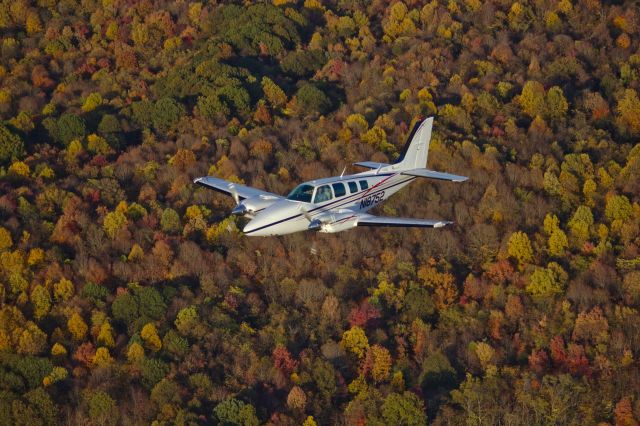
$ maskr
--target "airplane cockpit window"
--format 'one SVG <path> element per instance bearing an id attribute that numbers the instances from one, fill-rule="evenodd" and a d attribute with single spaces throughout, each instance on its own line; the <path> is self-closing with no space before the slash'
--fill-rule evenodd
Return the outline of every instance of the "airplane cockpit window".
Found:
<path id="1" fill-rule="evenodd" d="M 345 195 L 346 193 L 346 191 L 343 183 L 334 183 L 332 186 L 336 197 L 341 197 Z"/>
<path id="2" fill-rule="evenodd" d="M 365 180 L 361 180 L 359 181 L 361 189 L 362 190 L 364 190 L 368 188 L 368 182 Z"/>
<path id="3" fill-rule="evenodd" d="M 311 202 L 313 192 L 315 188 L 311 185 L 305 184 L 301 184 L 292 191 L 287 197 L 287 199 L 295 201 Z"/>
<path id="4" fill-rule="evenodd" d="M 329 185 L 323 185 L 317 189 L 314 200 L 314 203 L 319 203 L 331 200 L 332 198 L 332 194 L 331 189 Z"/>
<path id="5" fill-rule="evenodd" d="M 348 182 L 348 183 L 350 190 L 351 193 L 355 193 L 359 191 L 358 190 L 357 183 L 353 181 Z"/>

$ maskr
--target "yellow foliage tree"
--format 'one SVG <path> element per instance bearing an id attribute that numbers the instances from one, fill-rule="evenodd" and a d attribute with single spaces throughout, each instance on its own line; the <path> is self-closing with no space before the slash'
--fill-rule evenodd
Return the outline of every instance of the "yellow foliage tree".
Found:
<path id="1" fill-rule="evenodd" d="M 49 311 L 51 307 L 51 297 L 49 291 L 44 286 L 37 284 L 33 289 L 30 295 L 30 299 L 34 310 L 34 315 L 36 319 L 40 319 L 46 315 Z"/>
<path id="2" fill-rule="evenodd" d="M 391 355 L 388 350 L 384 347 L 376 344 L 371 347 L 367 355 L 371 357 L 372 364 L 371 369 L 371 374 L 374 381 L 379 383 L 387 380 L 388 379 L 392 364 L 392 360 Z"/>
<path id="3" fill-rule="evenodd" d="M 623 95 L 619 100 L 616 109 L 617 114 L 616 119 L 617 126 L 623 131 L 635 135 L 640 134 L 640 100 L 637 93 L 634 89 L 630 88 L 630 89 L 625 90 Z"/>
<path id="4" fill-rule="evenodd" d="M 114 361 L 110 354 L 108 349 L 104 347 L 99 347 L 96 351 L 94 356 L 92 360 L 92 363 L 97 366 L 105 366 L 110 364 Z"/>
<path id="5" fill-rule="evenodd" d="M 29 266 L 34 266 L 39 264 L 43 262 L 45 257 L 45 254 L 43 249 L 39 248 L 34 248 L 30 250 L 27 258 L 27 262 Z"/>
<path id="6" fill-rule="evenodd" d="M 342 339 L 340 344 L 344 349 L 362 359 L 366 353 L 366 352 L 369 347 L 368 339 L 363 329 L 357 326 L 353 326 L 348 330 L 343 333 Z"/>
<path id="7" fill-rule="evenodd" d="M 89 112 L 94 110 L 95 109 L 103 103 L 103 99 L 101 95 L 98 93 L 93 93 L 89 94 L 82 106 L 82 110 L 85 112 Z"/>
<path id="8" fill-rule="evenodd" d="M 63 367 L 55 366 L 49 374 L 43 378 L 43 385 L 46 387 L 51 385 L 59 381 L 66 379 L 68 376 L 68 371 Z"/>
<path id="9" fill-rule="evenodd" d="M 141 336 L 148 348 L 155 352 L 159 351 L 161 349 L 162 345 L 160 337 L 158 335 L 156 327 L 153 323 L 148 323 L 141 329 Z"/>
<path id="10" fill-rule="evenodd" d="M 134 342 L 129 347 L 127 351 L 127 357 L 128 361 L 132 363 L 135 362 L 142 360 L 144 357 L 144 350 L 142 346 L 138 343 Z"/>
<path id="11" fill-rule="evenodd" d="M 56 301 L 63 301 L 68 300 L 72 296 L 74 291 L 74 287 L 71 281 L 65 278 L 61 278 L 60 281 L 54 284 L 54 297 Z"/>
<path id="12" fill-rule="evenodd" d="M 79 314 L 76 312 L 72 314 L 67 323 L 68 329 L 75 341 L 82 341 L 84 338 L 88 330 L 88 326 Z"/>
<path id="13" fill-rule="evenodd" d="M 565 254 L 565 250 L 568 246 L 568 240 L 566 235 L 564 231 L 558 228 L 554 229 L 548 239 L 548 250 L 550 255 L 556 257 L 560 257 Z"/>
<path id="14" fill-rule="evenodd" d="M 107 347 L 111 347 L 115 346 L 115 343 L 113 335 L 113 329 L 109 322 L 106 321 L 101 324 L 97 339 L 98 343 L 102 345 Z"/>
<path id="15" fill-rule="evenodd" d="M 13 244 L 11 235 L 8 230 L 3 227 L 0 226 L 0 251 L 2 251 L 11 248 L 12 244 Z"/>
<path id="16" fill-rule="evenodd" d="M 533 252 L 529 238 L 524 232 L 518 231 L 511 235 L 508 242 L 507 248 L 509 256 L 510 256 L 517 260 L 521 266 L 532 261 L 533 257 Z"/>
<path id="17" fill-rule="evenodd" d="M 108 213 L 105 217 L 103 224 L 104 229 L 109 238 L 114 239 L 118 232 L 126 225 L 127 221 L 125 214 L 120 211 L 116 210 L 116 211 Z"/>
<path id="18" fill-rule="evenodd" d="M 543 115 L 545 107 L 545 91 L 543 85 L 536 81 L 527 81 L 524 85 L 521 93 L 518 98 L 518 102 L 523 111 L 528 115 L 532 117 L 539 115 Z"/>
<path id="19" fill-rule="evenodd" d="M 52 346 L 51 351 L 51 355 L 55 357 L 59 357 L 64 356 L 68 353 L 65 347 L 61 344 L 57 342 Z"/>
<path id="20" fill-rule="evenodd" d="M 144 256 L 144 252 L 140 245 L 136 243 L 134 243 L 127 258 L 130 262 L 136 262 L 142 260 Z"/>

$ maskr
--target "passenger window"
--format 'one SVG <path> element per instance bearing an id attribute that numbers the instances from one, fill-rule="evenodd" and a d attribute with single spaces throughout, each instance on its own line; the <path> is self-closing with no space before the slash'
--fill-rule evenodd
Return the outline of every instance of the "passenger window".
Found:
<path id="1" fill-rule="evenodd" d="M 332 198 L 332 194 L 331 189 L 329 185 L 325 185 L 320 187 L 316 190 L 315 198 L 314 199 L 314 203 L 320 203 L 331 200 Z"/>
<path id="2" fill-rule="evenodd" d="M 346 191 L 343 183 L 334 183 L 332 186 L 334 191 L 335 197 L 341 197 L 345 195 L 346 193 Z"/>
<path id="3" fill-rule="evenodd" d="M 362 180 L 360 181 L 359 181 L 361 189 L 362 190 L 368 189 L 368 184 L 366 180 Z"/>
<path id="4" fill-rule="evenodd" d="M 357 183 L 352 181 L 350 182 L 348 182 L 348 183 L 350 190 L 351 193 L 355 193 L 359 191 L 358 190 Z"/>

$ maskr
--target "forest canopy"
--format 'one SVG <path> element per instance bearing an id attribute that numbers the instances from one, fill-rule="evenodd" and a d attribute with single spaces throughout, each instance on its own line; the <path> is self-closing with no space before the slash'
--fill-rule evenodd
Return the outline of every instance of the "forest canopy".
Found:
<path id="1" fill-rule="evenodd" d="M 640 17 L 636 2 L 568 1 L 370 1 L 276 0 L 256 3 L 149 0 L 17 0 L 0 2 L 0 424 L 223 424 L 227 425 L 424 424 L 589 424 L 634 425 L 640 421 L 640 198 Z M 234 200 L 192 184 L 193 177 L 212 175 L 284 195 L 305 180 L 335 175 L 355 161 L 394 162 L 416 120 L 435 115 L 428 167 L 471 177 L 465 184 L 419 181 L 373 212 L 389 215 L 451 219 L 456 225 L 443 229 L 358 229 L 338 234 L 305 233 L 277 238 L 248 238 L 242 234 L 242 219 L 228 216 Z"/>

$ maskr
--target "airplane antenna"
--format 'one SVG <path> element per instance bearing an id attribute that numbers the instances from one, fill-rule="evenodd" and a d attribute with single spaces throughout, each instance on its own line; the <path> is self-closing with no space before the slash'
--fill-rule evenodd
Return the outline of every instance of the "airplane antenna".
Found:
<path id="1" fill-rule="evenodd" d="M 347 166 L 345 166 L 340 176 L 341 180 L 343 178 L 344 174 L 346 171 Z"/>

